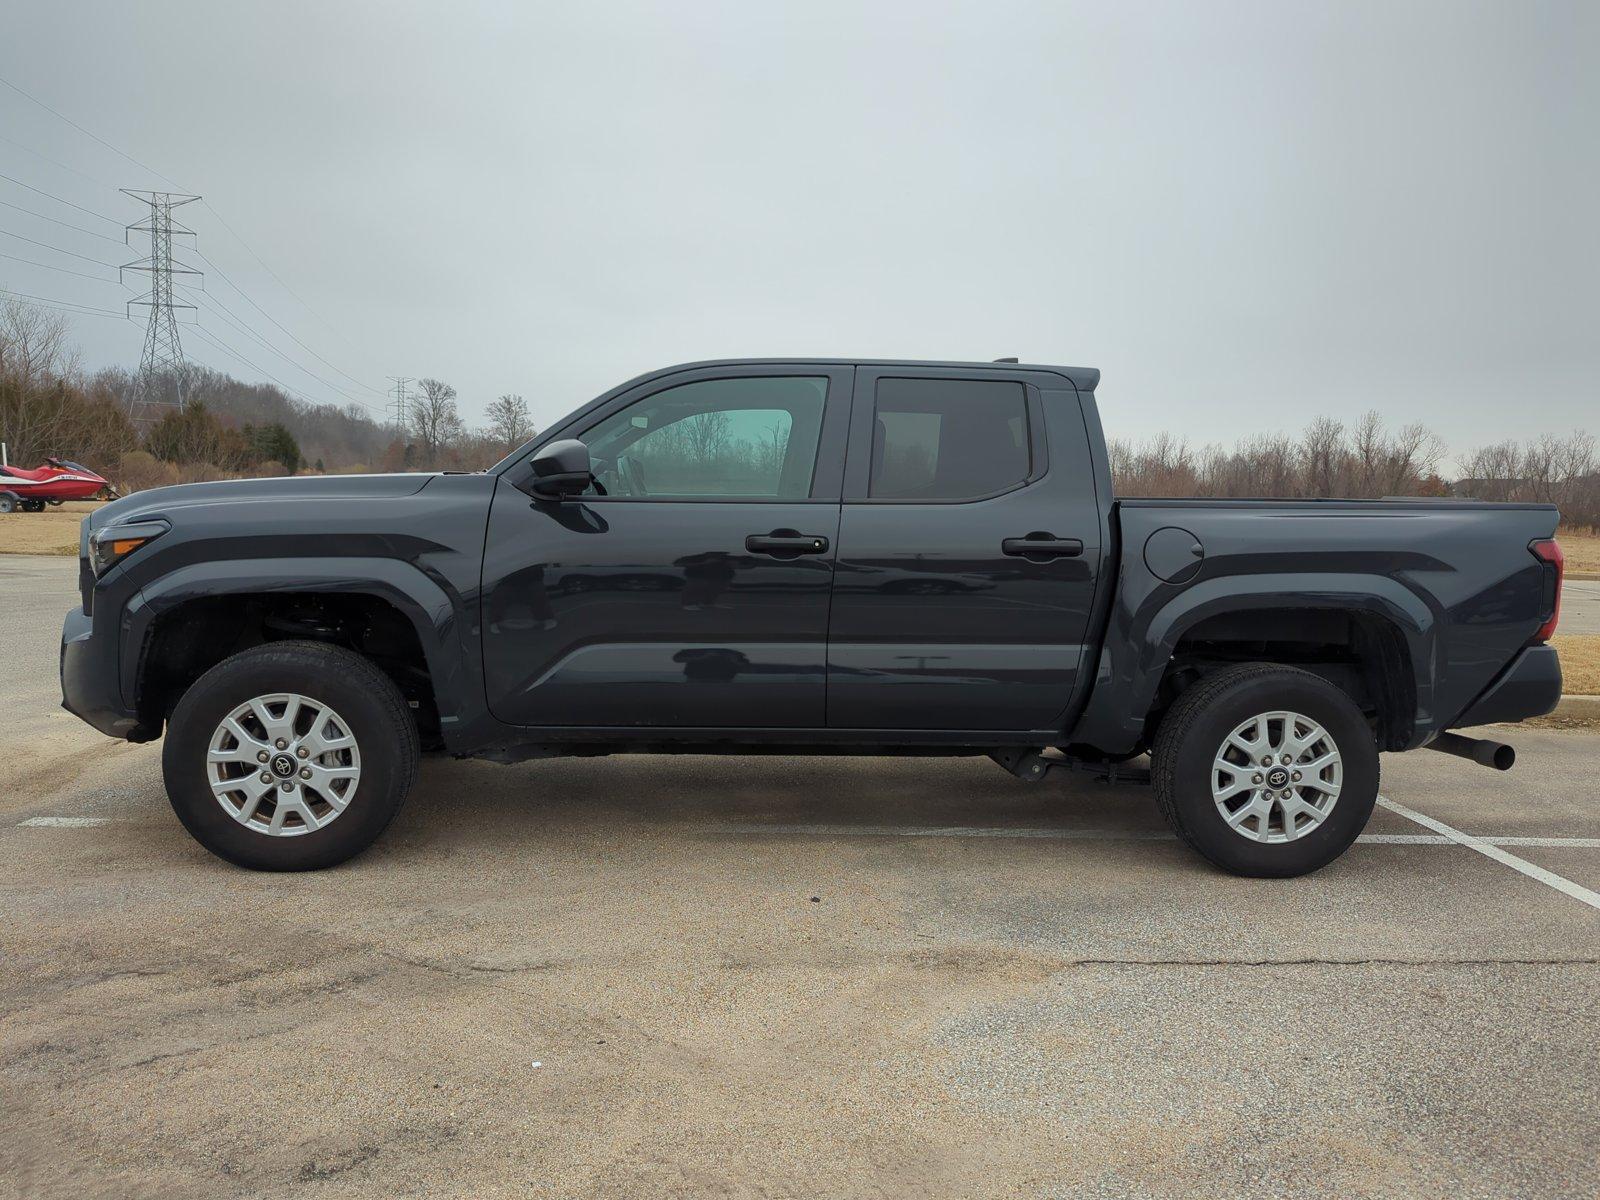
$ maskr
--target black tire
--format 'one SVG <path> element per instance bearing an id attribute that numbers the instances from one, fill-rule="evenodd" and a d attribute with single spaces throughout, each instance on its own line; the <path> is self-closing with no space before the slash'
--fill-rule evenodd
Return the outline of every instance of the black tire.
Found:
<path id="1" fill-rule="evenodd" d="M 0 492 L 0 514 L 9 514 L 16 511 L 18 504 L 17 498 L 14 494 L 7 492 Z"/>
<path id="2" fill-rule="evenodd" d="M 1298 876 L 1320 869 L 1341 855 L 1364 829 L 1375 803 L 1379 785 L 1378 749 L 1365 716 L 1347 694 L 1320 677 L 1299 669 L 1271 664 L 1249 664 L 1220 671 L 1189 687 L 1166 714 L 1157 733 L 1152 754 L 1152 781 L 1163 816 L 1180 839 L 1219 868 L 1244 876 L 1279 878 Z M 1213 765 L 1228 736 L 1252 716 L 1280 710 L 1298 713 L 1321 725 L 1337 746 L 1344 776 L 1336 799 L 1321 823 L 1289 841 L 1261 841 L 1230 826 L 1212 795 Z"/>
<path id="3" fill-rule="evenodd" d="M 341 647 L 309 641 L 281 641 L 239 652 L 206 672 L 183 695 L 170 717 L 163 752 L 163 774 L 169 800 L 182 825 L 208 850 L 231 863 L 252 869 L 282 871 L 319 869 L 341 863 L 371 846 L 398 813 L 417 776 L 420 746 L 415 720 L 396 684 L 366 658 Z M 275 836 L 240 823 L 213 795 L 207 775 L 207 753 L 220 722 L 239 705 L 273 693 L 294 693 L 331 707 L 348 726 L 360 750 L 360 776 L 348 807 L 322 827 L 294 836 Z"/>

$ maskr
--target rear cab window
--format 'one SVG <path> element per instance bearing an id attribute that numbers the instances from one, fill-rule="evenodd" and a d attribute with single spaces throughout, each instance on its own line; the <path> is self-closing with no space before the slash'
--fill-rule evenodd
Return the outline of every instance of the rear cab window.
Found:
<path id="1" fill-rule="evenodd" d="M 888 377 L 876 380 L 871 457 L 867 494 L 868 499 L 946 501 L 974 500 L 1000 493 L 1029 480 L 1033 465 L 1026 391 L 1020 382 Z"/>

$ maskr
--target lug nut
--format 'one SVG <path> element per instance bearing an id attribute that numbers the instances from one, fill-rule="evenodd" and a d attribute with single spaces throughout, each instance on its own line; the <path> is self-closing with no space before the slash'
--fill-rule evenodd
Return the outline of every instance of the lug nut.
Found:
<path id="1" fill-rule="evenodd" d="M 1258 772 L 1253 775 L 1252 780 L 1254 784 L 1261 784 L 1264 778 L 1261 773 Z"/>
<path id="2" fill-rule="evenodd" d="M 265 764 L 268 760 L 269 756 L 264 750 L 257 753 L 257 762 Z"/>
<path id="3" fill-rule="evenodd" d="M 1292 791 L 1289 789 L 1284 789 L 1281 794 L 1281 798 L 1286 800 L 1292 798 Z"/>
<path id="4" fill-rule="evenodd" d="M 280 784 L 281 791 L 288 792 L 293 789 L 293 785 L 290 781 L 285 781 Z"/>
<path id="5" fill-rule="evenodd" d="M 1302 774 L 1299 770 L 1292 772 L 1291 779 L 1297 782 L 1302 779 Z"/>
<path id="6" fill-rule="evenodd" d="M 301 778 L 306 779 L 311 779 L 312 773 L 309 767 L 303 767 L 299 773 Z"/>
<path id="7" fill-rule="evenodd" d="M 260 774 L 260 781 L 270 783 L 272 780 L 272 776 L 267 771 Z"/>
<path id="8" fill-rule="evenodd" d="M 278 738 L 275 742 L 275 747 L 280 750 L 286 748 L 287 744 L 286 740 L 282 738 Z"/>
<path id="9" fill-rule="evenodd" d="M 296 752 L 297 756 L 303 759 L 308 757 L 309 751 L 303 746 L 297 748 Z"/>
<path id="10" fill-rule="evenodd" d="M 1289 754 L 1286 753 L 1282 755 L 1281 760 L 1282 764 L 1287 765 L 1293 760 Z"/>
<path id="11" fill-rule="evenodd" d="M 1273 762 L 1273 759 L 1271 755 L 1267 755 L 1262 758 L 1261 763 L 1262 766 L 1267 767 L 1271 766 Z"/>

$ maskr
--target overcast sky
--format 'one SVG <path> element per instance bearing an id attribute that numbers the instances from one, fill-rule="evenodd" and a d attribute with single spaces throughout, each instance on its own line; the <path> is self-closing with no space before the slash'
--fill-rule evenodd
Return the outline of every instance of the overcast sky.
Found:
<path id="1" fill-rule="evenodd" d="M 1378 408 L 1393 422 L 1428 421 L 1456 451 L 1499 437 L 1600 426 L 1600 12 L 1596 3 L 853 3 L 151 3 L 8 0 L 0 17 L 0 76 L 208 202 L 184 210 L 202 251 L 264 311 L 340 370 L 380 391 L 390 375 L 435 375 L 456 385 L 469 421 L 500 391 L 522 392 L 540 425 L 641 370 L 711 356 L 812 355 L 1028 360 L 1098 366 L 1107 430 L 1133 438 L 1167 428 L 1196 442 L 1301 428 L 1312 415 Z M 138 214 L 116 188 L 173 186 L 0 87 L 0 173 L 120 222 Z M 201 310 L 209 334 L 311 399 L 345 399 L 302 367 L 381 408 L 384 399 L 317 361 L 214 275 L 206 290 L 290 361 Z M 0 258 L 0 288 L 114 310 L 134 290 Z M 138 362 L 140 325 L 89 315 L 75 319 L 87 365 Z M 109 263 L 123 253 L 112 243 L 0 206 L 0 229 Z M 0 178 L 0 200 L 117 237 L 114 225 Z M 112 277 L 113 270 L 3 236 L 0 253 Z M 192 357 L 246 377 L 261 377 L 194 337 Z"/>

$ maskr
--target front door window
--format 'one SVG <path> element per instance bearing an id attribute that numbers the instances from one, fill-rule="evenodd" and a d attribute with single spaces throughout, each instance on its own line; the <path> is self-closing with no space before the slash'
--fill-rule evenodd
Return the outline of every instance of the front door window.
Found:
<path id="1" fill-rule="evenodd" d="M 581 435 L 589 448 L 595 474 L 606 496 L 640 499 L 803 499 L 810 493 L 828 381 L 821 377 L 762 377 L 697 381 L 655 393 L 610 416 Z"/>

